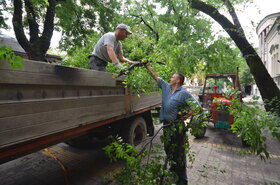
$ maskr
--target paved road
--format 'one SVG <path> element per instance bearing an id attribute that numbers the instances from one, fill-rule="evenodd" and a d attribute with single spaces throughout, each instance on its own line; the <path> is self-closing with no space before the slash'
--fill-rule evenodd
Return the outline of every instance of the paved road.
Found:
<path id="1" fill-rule="evenodd" d="M 4 164 L 0 165 L 0 185 L 67 185 L 96 185 L 105 184 L 106 180 L 102 177 L 115 173 L 115 170 L 120 169 L 121 163 L 110 163 L 108 159 L 105 156 L 101 148 L 107 144 L 107 141 L 94 141 L 96 147 L 91 149 L 78 149 L 71 147 L 64 143 L 59 144 L 51 147 L 46 151 L 43 150 L 26 156 L 9 162 Z M 62 170 L 64 166 L 66 169 Z M 59 165 L 63 163 L 63 166 Z M 54 159 L 58 159 L 58 161 Z"/>
<path id="2" fill-rule="evenodd" d="M 234 185 L 263 184 L 280 184 L 280 143 L 270 138 L 267 144 L 272 154 L 272 158 L 266 162 L 260 160 L 258 157 L 246 154 L 242 149 L 240 138 L 238 138 L 228 130 L 215 129 L 212 125 L 208 126 L 205 139 L 197 140 L 192 137 L 190 138 L 192 150 L 196 155 L 194 164 L 188 164 L 188 173 L 190 184 L 195 184 L 202 185 L 206 184 L 213 185 L 211 184 L 225 185 L 230 184 Z M 96 141 L 96 148 L 86 150 L 74 149 L 63 143 L 51 147 L 46 151 L 40 151 L 18 159 L 4 164 L 0 166 L 0 184 L 3 185 L 62 185 L 66 184 L 73 185 L 84 185 L 107 184 L 106 176 L 110 176 L 120 170 L 122 163 L 110 163 L 103 153 L 101 147 L 106 145 L 107 141 Z M 55 159 L 48 154 L 48 151 L 52 154 L 67 168 L 67 174 Z M 158 136 L 155 142 L 160 143 Z"/>

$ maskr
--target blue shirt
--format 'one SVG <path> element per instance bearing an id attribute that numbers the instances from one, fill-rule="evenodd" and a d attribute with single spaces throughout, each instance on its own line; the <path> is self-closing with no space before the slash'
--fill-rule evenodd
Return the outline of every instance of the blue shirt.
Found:
<path id="1" fill-rule="evenodd" d="M 194 109 L 194 107 L 188 104 L 188 101 L 191 101 L 199 105 L 198 101 L 187 91 L 182 87 L 177 88 L 175 92 L 172 95 L 172 89 L 169 83 L 165 82 L 162 78 L 158 78 L 158 85 L 162 90 L 162 103 L 160 113 L 160 121 L 171 121 L 176 120 L 178 112 L 179 107 L 184 107 L 192 109 Z"/>

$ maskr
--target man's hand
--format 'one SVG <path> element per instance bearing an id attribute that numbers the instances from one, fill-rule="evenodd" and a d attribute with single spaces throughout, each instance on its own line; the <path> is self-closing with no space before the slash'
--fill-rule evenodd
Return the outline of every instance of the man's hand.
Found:
<path id="1" fill-rule="evenodd" d="M 152 75 L 153 78 L 158 82 L 159 75 L 158 77 L 157 71 L 156 73 L 148 62 L 147 65 L 146 63 L 147 68 Z"/>
<path id="2" fill-rule="evenodd" d="M 132 65 L 133 64 L 137 64 L 141 62 L 138 61 L 129 61 L 128 64 Z"/>
<path id="3" fill-rule="evenodd" d="M 186 120 L 194 114 L 196 112 L 194 110 L 190 110 L 184 117 L 185 121 Z"/>

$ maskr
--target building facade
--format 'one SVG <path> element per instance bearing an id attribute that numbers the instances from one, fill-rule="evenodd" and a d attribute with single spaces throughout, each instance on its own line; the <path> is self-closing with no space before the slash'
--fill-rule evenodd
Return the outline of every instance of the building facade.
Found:
<path id="1" fill-rule="evenodd" d="M 258 53 L 262 60 L 269 73 L 274 80 L 278 87 L 280 88 L 280 12 L 272 14 L 271 14 L 267 16 L 263 19 L 261 21 L 258 25 L 256 30 L 259 40 L 259 48 Z M 255 86 L 253 94 L 254 93 L 255 94 L 259 94 L 258 93 Z"/>

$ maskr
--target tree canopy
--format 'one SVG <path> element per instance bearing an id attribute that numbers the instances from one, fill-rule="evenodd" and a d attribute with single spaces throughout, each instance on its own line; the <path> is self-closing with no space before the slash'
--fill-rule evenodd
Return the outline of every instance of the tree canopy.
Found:
<path id="1" fill-rule="evenodd" d="M 0 3 L 0 28 L 7 28 L 7 26 L 3 12 L 9 13 L 13 15 L 12 23 L 14 32 L 19 43 L 26 52 L 29 58 L 33 60 L 46 61 L 45 55 L 50 46 L 50 42 L 53 34 L 54 29 L 61 31 L 63 36 L 61 42 L 61 48 L 66 51 L 70 52 L 73 45 L 83 47 L 86 39 L 92 32 L 92 29 L 105 32 L 109 30 L 114 23 L 117 9 L 118 11 L 119 4 L 116 0 L 104 1 L 98 1 L 82 0 L 78 1 L 68 0 L 46 0 L 42 1 L 38 0 L 6 0 Z"/>
<path id="2" fill-rule="evenodd" d="M 91 53 L 97 40 L 106 32 L 113 31 L 115 26 L 119 23 L 125 23 L 131 26 L 134 32 L 131 37 L 124 41 L 124 55 L 132 60 L 150 60 L 163 62 L 167 65 L 155 65 L 155 67 L 164 78 L 168 79 L 173 72 L 181 72 L 190 78 L 194 76 L 201 77 L 208 73 L 221 72 L 233 72 L 238 67 L 245 72 L 249 68 L 260 90 L 263 99 L 271 100 L 274 96 L 279 96 L 279 90 L 270 76 L 253 47 L 249 44 L 234 8 L 237 4 L 249 2 L 251 0 L 187 0 L 183 1 L 175 0 L 146 0 L 142 1 L 132 0 L 119 1 L 119 0 L 98 1 L 84 0 L 77 1 L 69 0 L 15 0 L 11 2 L 7 0 L 8 6 L 2 6 L 1 12 L 12 10 L 14 30 L 18 40 L 31 59 L 42 60 L 47 52 L 54 28 L 62 32 L 62 38 L 60 42 L 60 49 L 67 52 L 67 57 L 64 64 L 80 67 L 89 67 L 87 63 L 87 55 Z M 142 89 L 147 89 L 150 83 L 146 83 L 146 70 L 138 68 L 134 70 L 128 81 Z M 221 37 L 217 38 L 211 28 L 211 21 L 199 12 L 205 13 L 220 24 L 233 40 Z M 4 17 L 0 13 L 0 25 L 5 26 Z M 232 20 L 221 14 L 220 9 L 229 14 Z M 112 67 L 111 72 L 116 70 Z M 244 65 L 245 60 L 248 66 Z"/>
<path id="3" fill-rule="evenodd" d="M 273 101 L 274 97 L 280 99 L 280 91 L 276 84 L 268 72 L 259 56 L 256 51 L 247 39 L 242 26 L 239 21 L 238 16 L 235 10 L 234 5 L 235 4 L 248 1 L 244 0 L 220 0 L 222 1 L 216 0 L 212 1 L 212 0 L 205 1 L 197 0 L 188 0 L 191 8 L 198 10 L 208 15 L 223 27 L 223 28 L 228 34 L 235 43 L 241 52 L 250 70 L 259 89 L 261 95 L 264 100 Z M 231 16 L 232 21 L 229 19 L 218 10 L 222 8 Z M 265 106 L 267 110 L 271 110 L 271 105 L 266 104 Z"/>

